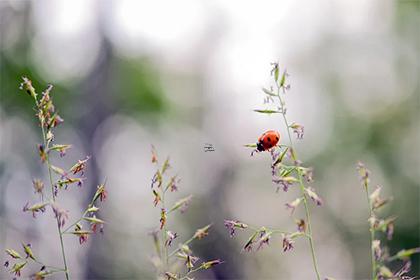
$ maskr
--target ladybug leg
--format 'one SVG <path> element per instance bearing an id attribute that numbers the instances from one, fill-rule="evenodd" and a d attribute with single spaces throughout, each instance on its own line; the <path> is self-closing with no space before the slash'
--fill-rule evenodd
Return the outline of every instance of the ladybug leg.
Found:
<path id="1" fill-rule="evenodd" d="M 254 149 L 251 153 L 250 156 L 253 156 L 255 154 L 253 153 L 258 153 L 259 152 L 258 149 Z"/>

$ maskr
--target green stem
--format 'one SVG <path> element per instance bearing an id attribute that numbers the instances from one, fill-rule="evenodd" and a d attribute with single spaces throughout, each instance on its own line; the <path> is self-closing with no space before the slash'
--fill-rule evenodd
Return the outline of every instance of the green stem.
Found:
<path id="1" fill-rule="evenodd" d="M 70 225 L 64 230 L 62 231 L 63 235 L 65 233 L 78 223 L 84 218 L 87 212 L 85 211 L 82 216 L 81 218 L 80 218 L 75 222 Z"/>
<path id="2" fill-rule="evenodd" d="M 311 223 L 310 218 L 310 213 L 307 201 L 307 197 L 305 192 L 305 188 L 301 172 L 298 170 L 299 181 L 300 189 L 302 194 L 304 205 L 306 216 L 308 228 L 308 233 L 307 237 L 309 241 L 310 246 L 313 265 L 316 275 L 317 279 L 319 280 L 321 279 L 318 267 L 313 240 Z M 293 150 L 294 154 L 296 152 L 294 149 L 289 125 L 287 120 L 283 101 L 280 95 L 280 87 L 276 80 L 277 92 L 277 96 L 279 100 L 281 108 L 283 119 L 286 127 L 289 140 L 290 146 Z"/>
<path id="3" fill-rule="evenodd" d="M 73 223 L 64 230 L 62 231 L 63 235 L 64 233 L 68 233 L 66 232 L 78 223 L 81 222 L 88 212 L 88 208 L 89 208 L 93 207 L 95 198 L 95 197 L 94 195 L 90 203 L 87 208 L 82 215 L 77 221 Z M 104 185 L 106 183 L 106 179 L 105 181 Z"/>
<path id="4" fill-rule="evenodd" d="M 175 250 L 168 255 L 168 258 L 172 257 L 172 256 L 181 250 L 181 248 L 179 248 Z M 194 239 L 194 237 L 191 237 L 191 238 L 186 241 L 187 242 L 182 243 L 183 245 L 187 245 L 193 241 Z"/>
<path id="5" fill-rule="evenodd" d="M 184 276 L 179 280 L 189 279 L 188 276 L 193 273 L 200 270 L 201 268 L 201 266 L 198 267 L 187 272 L 185 276 Z"/>
<path id="6" fill-rule="evenodd" d="M 41 121 L 42 137 L 43 135 L 44 148 L 46 152 L 46 161 L 48 168 L 48 172 L 51 189 L 52 199 L 55 203 L 54 186 L 52 177 L 51 166 L 49 159 L 48 150 L 48 149 L 45 130 L 44 127 L 44 123 L 45 122 Z M 59 219 L 60 218 L 56 217 L 57 227 L 58 232 L 60 241 L 62 255 L 64 267 L 65 277 L 66 275 L 66 280 L 69 280 L 69 272 L 68 270 L 66 258 L 64 246 L 62 234 L 60 227 Z M 35 102 L 38 109 L 39 111 L 39 104 L 36 98 Z"/>
<path id="7" fill-rule="evenodd" d="M 44 267 L 47 268 L 53 269 L 57 271 L 62 271 L 63 273 L 64 269 L 52 266 L 46 265 L 43 263 L 37 260 L 33 260 L 34 262 L 42 266 L 46 266 Z"/>
<path id="8" fill-rule="evenodd" d="M 166 235 L 167 231 L 166 224 L 166 220 L 165 223 L 161 232 L 162 244 L 162 255 L 164 258 L 164 260 L 167 267 L 169 264 L 169 259 L 168 248 L 165 244 Z M 166 212 L 165 203 L 165 192 L 166 192 L 163 188 L 163 186 L 161 186 L 162 208 L 164 209 L 166 217 L 169 213 Z"/>
<path id="9" fill-rule="evenodd" d="M 312 234 L 312 229 L 311 224 L 310 213 L 305 192 L 305 188 L 303 184 L 302 177 L 302 176 L 299 171 L 299 176 L 300 188 L 303 195 L 304 208 L 305 208 L 306 215 L 308 227 L 308 235 L 307 235 L 310 245 L 314 269 L 316 273 L 317 277 L 318 280 L 320 280 L 320 274 L 318 268 L 317 260 L 315 252 L 314 244 Z"/>
<path id="10" fill-rule="evenodd" d="M 375 240 L 375 234 L 374 229 L 371 225 L 370 227 L 370 233 L 371 253 L 372 279 L 375 280 L 377 279 L 376 274 L 376 266 L 377 268 L 375 257 L 374 249 L 372 245 L 373 245 L 373 241 Z M 368 186 L 365 187 L 366 196 L 369 208 L 371 219 L 373 216 L 373 212 L 369 195 Z"/>

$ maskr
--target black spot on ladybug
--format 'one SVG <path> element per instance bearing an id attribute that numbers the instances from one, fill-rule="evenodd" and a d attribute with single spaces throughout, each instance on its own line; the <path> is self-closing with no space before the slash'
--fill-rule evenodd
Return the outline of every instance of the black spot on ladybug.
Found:
<path id="1" fill-rule="evenodd" d="M 278 139 L 280 138 L 276 136 L 276 141 L 280 140 Z"/>
<path id="2" fill-rule="evenodd" d="M 271 142 L 271 141 L 270 137 L 267 137 L 267 141 L 270 142 Z"/>

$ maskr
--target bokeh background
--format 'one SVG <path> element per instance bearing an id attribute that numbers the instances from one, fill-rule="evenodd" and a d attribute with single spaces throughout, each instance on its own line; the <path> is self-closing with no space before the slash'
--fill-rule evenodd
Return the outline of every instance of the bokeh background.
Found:
<path id="1" fill-rule="evenodd" d="M 302 161 L 315 168 L 315 187 L 326 203 L 322 208 L 312 206 L 313 230 L 322 274 L 340 279 L 366 279 L 370 276 L 369 233 L 367 227 L 368 210 L 355 168 L 357 160 L 363 160 L 373 173 L 372 183 L 383 185 L 385 194 L 394 198 L 383 214 L 398 215 L 394 239 L 389 243 L 391 251 L 419 246 L 420 129 L 419 47 L 420 1 L 363 0 L 349 1 L 203 1 L 189 0 L 167 1 L 95 1 L 75 0 L 35 1 L 1 0 L 0 8 L 0 249 L 20 246 L 20 241 L 31 242 L 34 250 L 47 262 L 60 265 L 58 241 L 51 211 L 35 219 L 21 210 L 25 203 L 37 201 L 31 186 L 32 177 L 45 178 L 45 168 L 40 164 L 35 147 L 41 140 L 30 98 L 18 89 L 21 75 L 30 76 L 39 92 L 49 83 L 54 83 L 53 98 L 65 122 L 56 132 L 56 142 L 74 144 L 60 165 L 67 166 L 86 155 L 92 156 L 87 173 L 88 180 L 82 189 L 69 189 L 64 204 L 73 218 L 77 218 L 98 184 L 107 178 L 109 196 L 100 217 L 108 221 L 104 236 L 95 236 L 82 246 L 71 236 L 65 242 L 73 279 L 154 279 L 154 270 L 148 258 L 154 253 L 149 231 L 159 224 L 159 214 L 152 204 L 150 180 L 154 172 L 150 159 L 150 145 L 154 143 L 161 159 L 170 154 L 173 173 L 178 173 L 182 179 L 179 192 L 172 199 L 191 194 L 195 196 L 188 212 L 171 220 L 169 226 L 180 234 L 180 239 L 185 240 L 199 227 L 213 223 L 210 236 L 192 246 L 202 259 L 222 258 L 226 263 L 196 277 L 200 279 L 313 279 L 313 272 L 307 244 L 304 240 L 298 241 L 293 252 L 281 253 L 281 239 L 274 239 L 268 248 L 249 254 L 241 252 L 243 241 L 249 236 L 240 233 L 236 239 L 230 238 L 223 225 L 223 218 L 239 219 L 253 224 L 293 229 L 295 225 L 283 205 L 297 196 L 296 189 L 276 194 L 271 183 L 270 154 L 259 154 L 253 158 L 243 144 L 254 142 L 263 131 L 273 128 L 285 133 L 280 117 L 257 114 L 251 110 L 263 107 L 262 87 L 270 84 L 270 62 L 277 61 L 290 72 L 291 90 L 287 96 L 289 120 L 305 125 L 305 138 L 296 144 Z M 413 258 L 413 275 L 419 275 L 419 256 Z M 204 152 L 205 143 L 213 144 L 215 152 Z M 10 275 L 1 267 L 0 279 L 9 279 Z"/>

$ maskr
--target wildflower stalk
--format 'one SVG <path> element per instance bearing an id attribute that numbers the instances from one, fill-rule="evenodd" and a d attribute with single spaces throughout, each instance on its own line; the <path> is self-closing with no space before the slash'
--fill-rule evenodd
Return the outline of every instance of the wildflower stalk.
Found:
<path id="1" fill-rule="evenodd" d="M 387 253 L 388 249 L 385 240 L 392 240 L 394 229 L 394 222 L 397 217 L 393 216 L 386 218 L 380 217 L 379 212 L 381 208 L 389 202 L 392 198 L 385 198 L 381 197 L 381 186 L 377 186 L 375 190 L 369 193 L 370 172 L 363 163 L 359 161 L 357 167 L 362 185 L 365 190 L 370 213 L 369 222 L 369 228 L 371 235 L 371 253 L 372 275 L 372 280 L 385 279 L 417 279 L 406 274 L 410 272 L 411 265 L 410 256 L 420 253 L 420 247 L 400 250 L 395 255 L 391 256 Z M 396 261 L 402 261 L 403 265 L 399 270 L 393 271 L 387 267 L 390 263 Z M 381 237 L 381 231 L 386 239 Z"/>
<path id="2" fill-rule="evenodd" d="M 298 179 L 303 200 L 306 215 L 307 223 L 308 234 L 306 235 L 309 241 L 310 246 L 313 265 L 316 275 L 318 280 L 321 280 L 317 262 L 314 245 L 310 217 L 310 212 L 307 201 L 307 196 L 305 191 L 305 187 L 303 181 L 301 170 L 297 168 L 298 174 Z M 281 87 L 277 81 L 274 83 L 276 84 L 277 92 L 276 96 L 278 97 L 280 105 L 280 109 L 287 132 L 290 144 L 290 147 L 296 155 L 290 131 L 290 126 L 287 120 L 286 115 L 286 111 L 284 105 L 284 100 L 281 98 L 280 93 Z"/>
<path id="3" fill-rule="evenodd" d="M 38 150 L 42 163 L 47 165 L 48 174 L 51 190 L 51 195 L 45 203 L 43 193 L 44 183 L 38 179 L 33 179 L 32 182 L 36 193 L 41 195 L 42 202 L 29 205 L 29 201 L 23 208 L 23 212 L 32 212 L 32 216 L 36 219 L 36 214 L 45 212 L 48 205 L 51 207 L 55 215 L 60 243 L 61 252 L 64 268 L 59 268 L 45 265 L 36 258 L 30 243 L 22 243 L 23 248 L 26 255 L 22 257 L 15 249 L 5 249 L 6 254 L 13 259 L 14 264 L 10 270 L 10 273 L 20 276 L 25 266 L 30 262 L 42 265 L 41 269 L 33 275 L 34 279 L 43 279 L 47 276 L 59 272 L 64 272 L 66 280 L 70 278 L 63 238 L 63 234 L 72 234 L 78 237 L 80 244 L 85 242 L 90 234 L 96 233 L 98 227 L 100 227 L 100 232 L 103 233 L 103 220 L 96 218 L 99 208 L 94 205 L 97 200 L 104 201 L 108 195 L 104 184 L 99 185 L 93 198 L 80 219 L 64 230 L 64 225 L 68 219 L 68 211 L 59 207 L 56 201 L 59 189 L 77 183 L 78 187 L 82 186 L 84 178 L 69 176 L 70 173 L 83 175 L 89 158 L 80 160 L 67 171 L 50 163 L 50 152 L 59 152 L 61 157 L 65 155 L 66 151 L 72 145 L 64 144 L 52 144 L 54 141 L 53 127 L 54 128 L 64 121 L 57 113 L 50 97 L 51 85 L 43 92 L 41 98 L 37 98 L 37 94 L 29 78 L 23 77 L 23 81 L 20 86 L 20 89 L 25 90 L 33 99 L 36 106 L 38 120 L 41 128 L 43 143 L 38 146 Z M 92 230 L 86 230 L 82 229 L 82 221 L 89 224 Z M 55 182 L 53 179 L 53 172 L 61 177 Z M 76 226 L 73 232 L 67 232 L 72 226 Z M 6 268 L 11 263 L 7 260 L 4 265 Z M 50 271 L 45 269 L 50 267 Z"/>
<path id="4" fill-rule="evenodd" d="M 60 223 L 58 215 L 55 215 L 60 242 L 62 256 L 63 260 L 65 277 L 66 277 L 66 280 L 69 280 L 69 272 L 67 264 L 65 251 L 63 239 L 62 232 L 60 228 Z M 48 153 L 46 153 L 46 161 L 48 172 L 51 189 L 51 193 L 53 202 L 55 202 L 54 185 L 52 177 L 52 173 L 51 166 Z M 49 142 L 48 144 L 46 133 L 45 131 L 43 118 L 40 118 L 41 123 L 41 127 L 43 139 L 44 146 L 45 150 L 48 150 Z M 35 103 L 37 107 L 38 109 L 39 107 L 39 103 L 35 94 Z"/>
<path id="5" fill-rule="evenodd" d="M 156 164 L 156 171 L 152 179 L 151 190 L 154 197 L 153 205 L 160 208 L 160 226 L 151 232 L 153 239 L 158 259 L 152 256 L 151 260 L 157 270 L 158 278 L 171 280 L 182 279 L 190 279 L 188 275 L 201 270 L 206 270 L 216 265 L 223 263 L 220 259 L 205 261 L 199 261 L 198 257 L 193 255 L 193 252 L 188 245 L 195 240 L 200 240 L 208 235 L 211 224 L 198 228 L 191 238 L 184 242 L 178 243 L 178 248 L 169 253 L 169 248 L 177 241 L 173 241 L 178 237 L 178 233 L 168 229 L 167 222 L 170 214 L 176 211 L 182 214 L 186 211 L 191 200 L 192 195 L 177 200 L 172 206 L 168 206 L 171 192 L 177 192 L 179 180 L 178 175 L 170 176 L 169 182 L 165 180 L 168 175 L 167 170 L 171 168 L 168 157 L 164 162 L 161 167 L 159 167 L 157 153 L 152 144 L 152 163 Z M 180 262 L 184 265 L 179 266 Z"/>
<path id="6" fill-rule="evenodd" d="M 375 240 L 375 230 L 372 225 L 370 228 L 370 230 L 371 256 L 372 275 L 372 279 L 375 280 L 377 279 L 376 274 L 376 268 L 377 266 L 374 251 L 373 241 Z M 372 208 L 372 204 L 369 196 L 368 185 L 369 184 L 366 184 L 365 189 L 368 205 L 369 206 L 370 218 L 374 217 Z"/>

